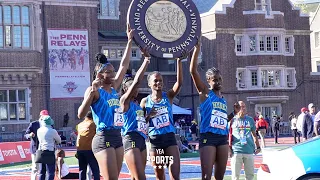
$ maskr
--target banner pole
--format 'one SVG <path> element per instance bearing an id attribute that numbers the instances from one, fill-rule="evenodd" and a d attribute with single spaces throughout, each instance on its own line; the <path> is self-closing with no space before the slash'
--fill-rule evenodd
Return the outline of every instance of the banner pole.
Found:
<path id="1" fill-rule="evenodd" d="M 48 42 L 47 29 L 47 25 L 45 13 L 45 3 L 43 0 L 42 5 L 42 22 L 44 33 L 43 32 L 44 38 L 43 36 L 44 42 L 43 44 L 44 48 L 44 78 L 46 86 L 45 87 L 46 90 L 45 91 L 46 103 L 45 101 L 46 107 L 46 108 L 50 113 L 50 76 L 49 72 L 48 47 Z"/>

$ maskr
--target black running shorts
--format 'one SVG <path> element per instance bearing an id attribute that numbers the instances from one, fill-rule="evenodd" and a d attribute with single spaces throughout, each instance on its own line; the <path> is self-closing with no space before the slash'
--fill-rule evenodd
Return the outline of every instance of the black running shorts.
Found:
<path id="1" fill-rule="evenodd" d="M 216 134 L 209 132 L 205 133 L 201 133 L 200 135 L 199 144 L 199 148 L 201 148 L 205 146 L 214 146 L 216 147 L 228 144 L 228 135 L 224 135 Z"/>
<path id="2" fill-rule="evenodd" d="M 116 149 L 122 146 L 123 146 L 122 140 L 121 131 L 120 129 L 109 129 L 111 130 L 98 131 L 94 137 L 92 141 L 92 149 L 93 153 L 97 153 L 108 148 L 112 148 Z"/>
<path id="3" fill-rule="evenodd" d="M 151 150 L 154 151 L 157 149 L 161 149 L 164 150 L 169 147 L 172 146 L 177 145 L 177 143 L 176 138 L 174 133 L 166 133 L 168 134 L 163 134 L 159 135 L 149 136 L 149 138 L 151 145 Z"/>
<path id="4" fill-rule="evenodd" d="M 125 153 L 130 150 L 134 148 L 138 148 L 140 151 L 141 152 L 145 150 L 146 148 L 146 143 L 144 137 L 142 136 L 137 132 L 130 132 L 123 136 L 124 153 Z"/>

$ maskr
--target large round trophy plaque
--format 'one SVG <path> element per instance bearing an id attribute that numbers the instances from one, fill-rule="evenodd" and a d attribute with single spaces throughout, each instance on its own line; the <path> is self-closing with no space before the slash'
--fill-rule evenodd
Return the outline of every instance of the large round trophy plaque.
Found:
<path id="1" fill-rule="evenodd" d="M 134 34 L 134 40 L 142 48 L 149 47 L 149 53 L 153 56 L 161 58 L 173 59 L 181 56 L 184 50 L 190 51 L 197 43 L 197 40 L 201 33 L 201 21 L 199 13 L 195 5 L 192 0 L 132 0 L 127 17 L 131 28 L 135 29 Z"/>

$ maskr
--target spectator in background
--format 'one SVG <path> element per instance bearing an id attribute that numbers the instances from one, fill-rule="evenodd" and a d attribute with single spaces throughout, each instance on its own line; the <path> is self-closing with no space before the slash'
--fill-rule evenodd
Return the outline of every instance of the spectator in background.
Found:
<path id="1" fill-rule="evenodd" d="M 291 127 L 294 138 L 294 141 L 296 145 L 297 143 L 297 138 L 298 136 L 298 141 L 300 144 L 300 134 L 297 129 L 297 119 L 295 115 L 293 113 L 291 120 Z"/>
<path id="2" fill-rule="evenodd" d="M 304 108 L 301 108 L 301 114 L 298 116 L 297 121 L 297 125 L 296 123 L 297 129 L 297 130 L 301 135 L 302 133 L 302 127 L 304 116 L 307 112 L 308 114 L 308 109 L 306 107 L 302 107 Z"/>
<path id="3" fill-rule="evenodd" d="M 65 145 L 66 147 L 66 138 L 63 134 L 63 132 L 58 132 L 59 135 L 61 139 L 61 145 Z"/>
<path id="4" fill-rule="evenodd" d="M 77 139 L 77 135 L 75 131 L 72 131 L 70 135 L 70 139 L 72 147 L 73 146 L 75 146 Z"/>
<path id="5" fill-rule="evenodd" d="M 268 124 L 265 120 L 264 121 L 262 114 L 261 116 L 260 114 L 259 119 L 256 123 L 256 128 L 258 131 L 259 135 L 261 139 L 261 147 L 263 148 L 267 147 L 265 145 L 265 138 L 266 130 L 267 130 L 269 125 Z"/>
<path id="6" fill-rule="evenodd" d="M 256 128 L 255 123 L 252 117 L 246 115 L 246 104 L 242 101 L 238 101 L 241 108 L 237 115 L 233 118 L 232 129 L 232 156 L 231 160 L 232 178 L 234 180 L 239 180 L 241 168 L 242 170 L 242 165 L 244 165 L 245 176 L 246 180 L 254 180 L 254 158 L 253 154 L 257 154 L 261 151 L 258 139 L 256 135 Z"/>
<path id="7" fill-rule="evenodd" d="M 38 150 L 41 151 L 46 154 L 46 156 L 42 158 L 46 159 L 45 162 L 42 160 L 41 164 L 39 180 L 45 180 L 46 174 L 47 172 L 49 177 L 46 179 L 50 180 L 54 180 L 55 172 L 55 145 L 61 143 L 61 139 L 56 130 L 52 128 L 53 122 L 53 121 L 50 116 L 41 116 L 40 121 L 39 119 L 40 127 L 37 131 L 37 136 L 39 141 L 39 145 Z M 37 157 L 36 159 L 43 159 L 38 157 Z M 53 159 L 53 161 L 50 160 Z"/>
<path id="8" fill-rule="evenodd" d="M 314 122 L 314 131 L 316 136 L 319 136 L 320 134 L 320 111 L 315 115 Z"/>
<path id="9" fill-rule="evenodd" d="M 92 171 L 94 178 L 94 180 L 99 180 L 100 178 L 100 173 L 98 163 L 92 151 L 92 147 L 91 146 L 93 137 L 95 136 L 96 132 L 96 126 L 93 121 L 92 113 L 93 112 L 89 111 L 82 122 L 78 124 L 78 128 L 77 147 L 77 153 L 79 165 L 80 176 L 80 180 L 86 180 L 87 167 L 89 163 L 89 165 Z"/>
<path id="10" fill-rule="evenodd" d="M 308 106 L 308 108 L 310 116 L 311 117 L 313 122 L 314 122 L 314 120 L 316 113 L 316 109 L 314 104 L 312 103 L 311 102 Z"/>
<path id="11" fill-rule="evenodd" d="M 305 112 L 302 117 L 303 117 L 302 122 L 302 136 L 304 141 L 313 137 L 314 129 L 313 131 L 314 124 L 312 119 L 312 115 L 307 112 L 309 111 L 305 111 Z"/>
<path id="12" fill-rule="evenodd" d="M 67 127 L 68 125 L 69 117 L 67 112 L 64 116 L 64 122 L 63 127 Z"/>
<path id="13" fill-rule="evenodd" d="M 291 122 L 291 120 L 295 117 L 296 117 L 294 113 L 295 112 L 290 112 L 288 119 L 289 119 L 289 122 Z"/>
<path id="14" fill-rule="evenodd" d="M 36 180 L 40 164 L 35 162 L 36 150 L 37 150 L 39 146 L 39 142 L 37 136 L 37 131 L 40 127 L 40 125 L 39 120 L 37 120 L 30 123 L 25 133 L 25 138 L 30 139 L 30 150 L 32 162 L 31 179 L 32 180 Z M 48 112 L 47 110 L 43 110 L 40 112 L 39 119 L 42 117 L 42 116 L 46 116 L 50 114 Z"/>
<path id="15" fill-rule="evenodd" d="M 56 174 L 59 180 L 62 179 L 79 179 L 79 173 L 70 173 L 69 171 L 69 167 L 64 161 L 65 153 L 62 149 L 58 149 L 56 155 L 56 162 L 57 160 L 56 167 Z"/>
<path id="16" fill-rule="evenodd" d="M 190 132 L 192 136 L 192 140 L 195 141 L 197 140 L 197 123 L 195 119 L 190 123 L 192 123 L 190 128 Z"/>
<path id="17" fill-rule="evenodd" d="M 256 116 L 254 118 L 254 122 L 257 122 L 259 119 L 260 113 L 258 112 L 256 112 Z"/>
<path id="18" fill-rule="evenodd" d="M 278 141 L 279 132 L 280 128 L 280 117 L 278 116 L 274 116 L 273 123 L 273 128 L 272 126 L 274 137 L 274 142 L 275 144 L 279 144 Z"/>
<path id="19" fill-rule="evenodd" d="M 265 115 L 265 119 L 264 119 L 267 123 L 268 124 L 268 128 L 266 130 L 266 137 L 267 135 L 268 133 L 270 137 L 271 136 L 271 132 L 270 134 L 271 128 L 271 121 L 268 115 Z"/>
<path id="20" fill-rule="evenodd" d="M 179 121 L 180 123 L 180 119 L 178 119 L 175 121 L 175 125 L 174 125 L 176 129 L 176 134 L 179 134 L 180 136 L 180 131 L 181 129 Z"/>
<path id="21" fill-rule="evenodd" d="M 313 121 L 313 126 L 314 124 L 313 130 L 314 128 L 314 133 L 317 137 L 319 134 L 319 126 L 318 128 L 319 124 L 318 125 L 319 121 L 319 117 L 316 121 L 316 108 L 314 104 L 312 103 L 311 102 L 308 106 L 309 113 Z"/>

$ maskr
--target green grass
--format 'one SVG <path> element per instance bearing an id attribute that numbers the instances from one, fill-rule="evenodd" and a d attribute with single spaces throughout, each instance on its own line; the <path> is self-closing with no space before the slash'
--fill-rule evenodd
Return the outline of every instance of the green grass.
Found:
<path id="1" fill-rule="evenodd" d="M 13 169 L 30 168 L 31 170 L 31 161 L 25 161 L 27 162 L 22 162 L 11 164 L 0 165 L 0 169 L 2 170 L 9 169 Z M 74 157 L 67 157 L 64 159 L 67 164 L 70 165 L 78 165 L 78 159 L 77 159 Z"/>
<path id="2" fill-rule="evenodd" d="M 25 161 L 27 162 L 22 162 L 10 164 L 0 165 L 0 168 L 1 170 L 8 169 L 25 168 L 31 168 L 31 161 Z"/>
<path id="3" fill-rule="evenodd" d="M 180 158 L 190 158 L 199 157 L 200 156 L 198 152 L 194 153 L 180 153 Z"/>

